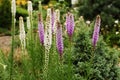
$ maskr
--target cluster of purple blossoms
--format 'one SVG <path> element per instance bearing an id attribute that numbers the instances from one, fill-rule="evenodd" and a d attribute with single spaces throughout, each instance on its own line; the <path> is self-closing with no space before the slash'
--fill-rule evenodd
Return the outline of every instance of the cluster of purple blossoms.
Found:
<path id="1" fill-rule="evenodd" d="M 44 27 L 41 15 L 42 14 L 38 14 L 39 19 L 38 20 L 38 28 L 40 41 L 43 46 L 44 43 Z"/>
<path id="2" fill-rule="evenodd" d="M 68 12 L 66 15 L 66 29 L 69 37 L 71 38 L 73 34 L 74 30 L 75 23 L 74 22 L 74 17 L 72 13 Z"/>
<path id="3" fill-rule="evenodd" d="M 61 59 L 63 52 L 63 47 L 64 49 L 63 44 L 62 29 L 62 24 L 61 26 L 60 22 L 57 21 L 57 25 L 56 23 L 57 27 L 56 34 L 56 43 L 57 49 L 59 53 Z"/>
<path id="4" fill-rule="evenodd" d="M 99 36 L 100 28 L 101 20 L 99 14 L 96 18 L 96 22 L 95 23 L 93 35 L 92 40 L 92 44 L 95 49 Z"/>
<path id="5" fill-rule="evenodd" d="M 61 25 L 59 20 L 56 20 L 55 22 L 56 17 L 55 19 L 55 13 L 56 13 L 52 7 L 51 9 L 47 10 L 51 12 L 47 14 L 50 16 L 50 21 L 49 25 L 51 25 L 51 30 L 53 33 L 55 30 L 56 35 L 56 45 L 58 52 L 60 56 L 61 59 L 63 52 L 64 45 L 63 47 L 63 43 L 62 30 L 62 25 Z M 74 17 L 72 13 L 68 12 L 66 15 L 66 29 L 69 37 L 71 38 L 73 34 L 74 30 L 75 23 L 74 22 Z M 41 14 L 38 14 L 38 28 L 40 41 L 42 45 L 45 44 L 45 40 L 43 39 L 45 39 L 44 24 L 43 23 Z M 56 31 L 55 29 L 54 31 L 55 28 L 56 26 Z M 55 24 L 56 22 L 56 25 Z"/>

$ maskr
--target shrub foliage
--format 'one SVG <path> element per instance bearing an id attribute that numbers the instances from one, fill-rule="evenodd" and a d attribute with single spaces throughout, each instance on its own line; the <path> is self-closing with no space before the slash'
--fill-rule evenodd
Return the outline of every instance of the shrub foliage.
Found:
<path id="1" fill-rule="evenodd" d="M 78 25 L 77 33 L 78 32 L 76 35 L 73 56 L 73 63 L 74 67 L 75 75 L 74 75 L 76 80 L 119 80 L 119 72 L 118 74 L 119 70 L 117 65 L 118 63 L 118 54 L 119 52 L 108 47 L 105 42 L 104 42 L 102 38 L 99 39 L 96 49 L 94 50 L 92 46 L 91 45 L 92 41 L 91 36 L 91 30 L 93 30 L 93 28 L 92 23 L 89 27 L 81 20 Z M 84 24 L 85 25 L 80 25 L 80 24 Z"/>

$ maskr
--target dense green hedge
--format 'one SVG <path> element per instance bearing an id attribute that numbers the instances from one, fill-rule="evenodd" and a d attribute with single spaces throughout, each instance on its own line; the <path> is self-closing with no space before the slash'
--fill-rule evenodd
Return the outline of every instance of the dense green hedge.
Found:
<path id="1" fill-rule="evenodd" d="M 6 28 L 10 29 L 11 25 L 11 4 L 10 0 L 1 0 L 0 11 L 0 27 L 5 28 Z"/>

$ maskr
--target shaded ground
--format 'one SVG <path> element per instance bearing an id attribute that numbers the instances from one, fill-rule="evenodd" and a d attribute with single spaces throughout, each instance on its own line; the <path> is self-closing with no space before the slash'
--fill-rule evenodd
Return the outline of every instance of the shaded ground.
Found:
<path id="1" fill-rule="evenodd" d="M 0 36 L 0 49 L 4 54 L 6 57 L 10 54 L 11 48 L 11 36 Z M 19 61 L 21 57 L 21 49 L 18 47 L 19 48 L 15 48 L 14 59 L 17 61 Z"/>
<path id="2" fill-rule="evenodd" d="M 0 48 L 7 56 L 9 52 L 10 52 L 11 42 L 11 36 L 3 36 L 1 37 L 0 38 Z"/>
<path id="3" fill-rule="evenodd" d="M 0 38 L 0 48 L 5 47 L 10 47 L 11 41 L 11 36 L 3 36 L 1 37 Z"/>

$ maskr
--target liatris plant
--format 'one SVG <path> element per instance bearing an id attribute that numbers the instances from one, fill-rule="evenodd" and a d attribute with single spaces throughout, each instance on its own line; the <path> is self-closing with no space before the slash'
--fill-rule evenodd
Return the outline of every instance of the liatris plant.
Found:
<path id="1" fill-rule="evenodd" d="M 49 58 L 49 52 L 51 47 L 52 41 L 52 33 L 51 20 L 50 16 L 51 10 L 49 9 L 48 8 L 47 13 L 46 23 L 45 32 L 44 42 L 45 50 L 45 58 L 44 71 L 44 76 L 46 79 L 47 75 L 48 68 Z"/>
<path id="2" fill-rule="evenodd" d="M 19 35 L 22 47 L 22 49 L 25 49 L 26 44 L 25 39 L 25 35 L 24 24 L 23 17 L 19 17 L 19 25 L 20 31 L 20 35 Z"/>
<path id="3" fill-rule="evenodd" d="M 38 20 L 38 28 L 40 41 L 43 46 L 44 43 L 44 27 L 41 15 L 42 14 L 38 14 L 39 19 Z"/>
<path id="4" fill-rule="evenodd" d="M 47 12 L 46 24 L 45 31 L 45 35 L 44 44 L 45 46 L 49 46 L 49 50 L 50 49 L 52 42 L 52 32 L 51 19 L 51 14 L 50 16 L 51 12 L 51 9 L 48 9 Z"/>
<path id="5" fill-rule="evenodd" d="M 30 1 L 28 1 L 28 9 L 27 7 L 28 11 L 28 12 L 30 20 L 30 24 L 31 36 L 31 41 L 32 39 L 32 27 L 33 29 L 32 24 L 33 26 L 32 19 L 32 10 L 33 12 L 32 2 Z"/>
<path id="6" fill-rule="evenodd" d="M 63 44 L 62 31 L 62 26 L 58 20 L 57 24 L 56 37 L 56 44 L 58 52 L 60 56 L 60 60 L 62 60 L 63 48 Z"/>
<path id="7" fill-rule="evenodd" d="M 10 64 L 11 62 L 10 67 L 10 76 L 9 80 L 12 80 L 13 70 L 13 61 L 14 47 L 14 43 L 15 39 L 14 41 L 15 29 L 15 21 L 16 7 L 16 1 L 14 0 L 12 0 L 11 4 L 11 8 L 12 18 L 12 44 L 10 58 Z"/>
<path id="8" fill-rule="evenodd" d="M 52 31 L 54 34 L 54 27 L 55 17 L 55 13 L 53 8 L 51 8 L 51 21 Z"/>
<path id="9" fill-rule="evenodd" d="M 72 56 L 72 37 L 74 30 L 75 23 L 74 22 L 74 17 L 72 13 L 68 12 L 66 15 L 66 25 L 65 23 L 67 32 L 69 38 L 68 51 L 67 53 L 69 54 L 66 54 L 67 56 L 68 68 L 67 66 L 68 70 L 68 74 L 69 73 L 71 74 L 67 75 L 68 79 L 72 79 L 72 73 L 73 75 L 72 68 L 72 64 L 71 60 Z"/>
<path id="10" fill-rule="evenodd" d="M 95 48 L 99 37 L 100 26 L 101 20 L 99 14 L 96 18 L 95 27 L 94 25 L 94 30 L 93 34 L 92 41 L 93 48 Z"/>
<path id="11" fill-rule="evenodd" d="M 30 1 L 28 1 L 28 9 L 27 7 L 29 16 L 30 22 L 30 36 L 31 40 L 30 38 L 31 42 L 33 38 L 31 37 L 33 36 L 32 31 L 33 27 L 31 26 L 33 26 L 32 19 L 32 10 L 33 12 L 32 2 Z"/>
<path id="12" fill-rule="evenodd" d="M 74 30 L 75 23 L 74 22 L 74 17 L 72 13 L 68 12 L 66 15 L 66 28 L 69 38 L 71 38 L 73 34 Z"/>

